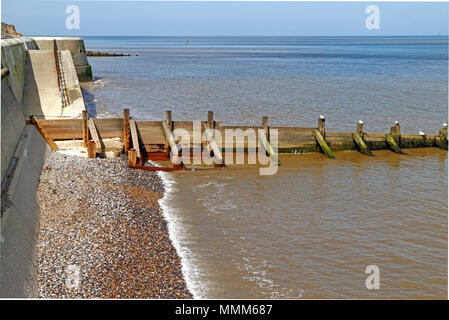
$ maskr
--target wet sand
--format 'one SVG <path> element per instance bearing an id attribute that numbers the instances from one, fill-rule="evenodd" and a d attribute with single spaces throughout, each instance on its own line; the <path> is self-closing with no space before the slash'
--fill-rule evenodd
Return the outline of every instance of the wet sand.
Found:
<path id="1" fill-rule="evenodd" d="M 163 217 L 158 201 L 164 194 L 164 189 L 161 179 L 154 173 L 128 169 L 125 157 L 111 160 L 89 159 L 65 155 L 55 152 L 47 159 L 42 172 L 38 195 L 41 211 L 38 250 L 39 276 L 38 274 L 39 297 L 44 298 L 191 298 L 181 271 L 180 260 L 169 238 L 166 222 Z"/>

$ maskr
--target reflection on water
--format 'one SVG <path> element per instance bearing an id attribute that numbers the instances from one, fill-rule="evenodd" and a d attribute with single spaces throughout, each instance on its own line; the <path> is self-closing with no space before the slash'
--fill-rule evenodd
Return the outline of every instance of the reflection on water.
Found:
<path id="1" fill-rule="evenodd" d="M 186 263 L 193 266 L 189 271 L 196 297 L 220 298 L 446 298 L 447 291 L 447 153 L 438 149 L 407 150 L 409 156 L 398 155 L 388 151 L 376 151 L 374 157 L 367 157 L 355 152 L 336 152 L 337 160 L 328 159 L 323 154 L 281 155 L 282 165 L 275 176 L 259 176 L 257 166 L 230 166 L 224 169 L 169 173 L 175 182 L 167 200 L 177 218 L 177 224 L 181 229 L 178 235 L 180 246 L 190 249 Z M 381 273 L 381 289 L 376 292 L 365 289 L 365 268 L 372 264 L 379 266 Z"/>

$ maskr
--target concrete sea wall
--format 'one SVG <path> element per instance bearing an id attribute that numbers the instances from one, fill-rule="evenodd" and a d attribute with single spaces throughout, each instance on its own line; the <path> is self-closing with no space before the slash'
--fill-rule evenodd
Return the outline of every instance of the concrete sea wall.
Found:
<path id="1" fill-rule="evenodd" d="M 28 49 L 37 49 L 35 42 L 31 39 L 25 38 L 14 38 L 14 39 L 1 40 L 1 54 L 2 52 L 1 60 L 2 68 L 5 67 L 9 68 L 10 74 L 7 79 L 11 87 L 17 102 L 21 105 L 22 103 L 23 89 L 25 82 L 25 72 L 26 66 L 25 62 Z"/>
<path id="2" fill-rule="evenodd" d="M 70 51 L 77 73 L 79 81 L 92 81 L 92 71 L 87 59 L 85 47 L 83 39 L 78 37 L 34 37 L 32 38 L 36 45 L 38 50 L 53 50 L 53 40 L 56 40 L 58 50 L 66 50 Z"/>
<path id="3" fill-rule="evenodd" d="M 0 297 L 37 297 L 38 293 L 36 283 L 37 276 L 36 245 L 39 234 L 39 205 L 36 198 L 39 180 L 43 164 L 51 150 L 45 140 L 33 125 L 27 125 L 21 135 L 14 157 L 17 161 L 12 178 L 9 183 L 7 194 L 2 194 L 7 202 L 1 218 L 1 230 L 0 271 Z"/>
<path id="4" fill-rule="evenodd" d="M 25 126 L 24 116 L 20 105 L 15 97 L 12 89 L 7 79 L 6 78 L 1 80 L 2 84 L 1 95 L 1 174 L 2 180 L 11 161 L 19 141 L 20 137 Z"/>
<path id="5" fill-rule="evenodd" d="M 39 232 L 39 206 L 36 197 L 39 180 L 43 164 L 51 150 L 44 138 L 33 125 L 25 125 L 31 109 L 32 114 L 42 118 L 70 118 L 79 116 L 84 107 L 79 82 L 91 80 L 92 73 L 85 54 L 84 42 L 81 38 L 22 38 L 1 40 L 2 87 L 1 96 L 1 154 L 2 206 L 0 224 L 0 297 L 37 297 L 38 293 L 36 284 L 37 268 L 35 253 Z M 65 108 L 61 104 L 61 93 L 58 88 L 57 69 L 48 66 L 55 66 L 54 46 L 55 39 L 60 57 L 60 62 L 65 71 L 63 75 L 71 105 Z M 51 90 L 57 104 L 49 105 L 45 90 Z M 35 64 L 31 64 L 32 56 L 36 57 Z M 27 100 L 27 107 L 23 105 Z"/>

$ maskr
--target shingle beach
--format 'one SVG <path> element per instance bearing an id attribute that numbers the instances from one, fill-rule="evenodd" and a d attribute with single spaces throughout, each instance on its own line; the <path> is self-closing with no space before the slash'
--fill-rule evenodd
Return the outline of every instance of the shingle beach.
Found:
<path id="1" fill-rule="evenodd" d="M 125 157 L 113 159 L 90 159 L 53 152 L 47 160 L 42 171 L 38 193 L 38 200 L 40 204 L 40 230 L 37 254 L 39 266 L 39 297 L 44 298 L 191 298 L 181 271 L 180 260 L 169 238 L 166 222 L 157 201 L 164 195 L 164 185 L 156 173 L 129 169 Z"/>

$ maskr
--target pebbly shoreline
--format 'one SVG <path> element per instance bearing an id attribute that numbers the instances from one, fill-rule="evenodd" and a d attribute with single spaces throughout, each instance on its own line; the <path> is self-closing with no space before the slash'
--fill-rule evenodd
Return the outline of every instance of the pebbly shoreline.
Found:
<path id="1" fill-rule="evenodd" d="M 52 152 L 43 167 L 38 192 L 38 200 L 40 204 L 40 229 L 37 255 L 39 267 L 38 282 L 40 298 L 192 298 L 181 272 L 180 260 L 169 238 L 166 222 L 157 201 L 164 195 L 164 185 L 156 173 L 129 169 L 125 157 L 113 159 L 89 159 Z"/>

